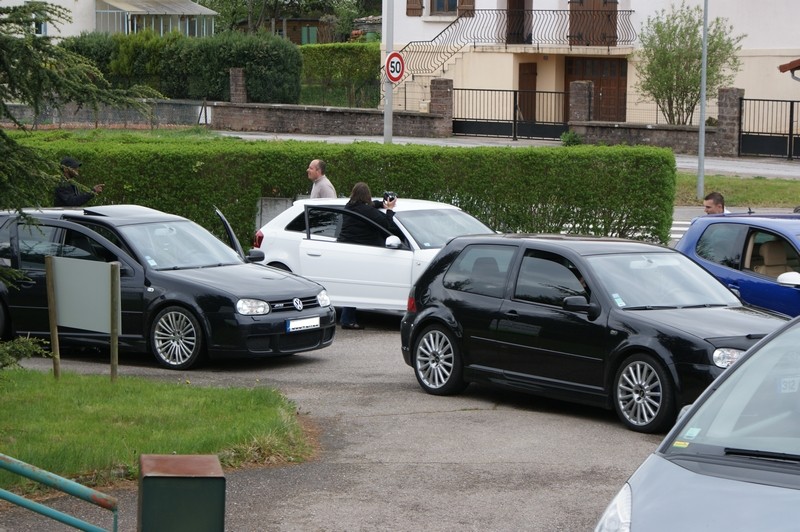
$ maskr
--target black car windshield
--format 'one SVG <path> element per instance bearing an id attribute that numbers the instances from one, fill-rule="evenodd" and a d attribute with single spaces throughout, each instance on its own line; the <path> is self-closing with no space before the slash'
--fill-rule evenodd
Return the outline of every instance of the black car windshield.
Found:
<path id="1" fill-rule="evenodd" d="M 421 249 L 430 249 L 441 248 L 451 239 L 457 236 L 473 234 L 488 234 L 493 232 L 489 227 L 470 215 L 458 209 L 432 209 L 430 210 L 419 210 L 397 211 L 395 216 L 410 234 L 414 240 Z"/>
<path id="2" fill-rule="evenodd" d="M 758 462 L 798 463 L 800 450 L 800 321 L 796 321 L 793 326 L 772 339 L 750 357 L 741 361 L 728 370 L 732 372 L 686 422 L 681 431 L 664 443 L 663 451 L 668 455 L 713 455 Z"/>
<path id="3" fill-rule="evenodd" d="M 236 252 L 198 224 L 187 220 L 174 221 L 139 224 L 120 227 L 120 231 L 145 265 L 157 270 L 193 268 L 243 263 L 242 259 Z"/>
<path id="4" fill-rule="evenodd" d="M 728 290 L 712 276 L 689 259 L 677 252 L 657 252 L 653 253 L 619 254 L 593 256 L 586 258 L 606 292 L 618 307 L 624 309 L 675 308 L 717 306 L 741 306 L 740 301 Z"/>

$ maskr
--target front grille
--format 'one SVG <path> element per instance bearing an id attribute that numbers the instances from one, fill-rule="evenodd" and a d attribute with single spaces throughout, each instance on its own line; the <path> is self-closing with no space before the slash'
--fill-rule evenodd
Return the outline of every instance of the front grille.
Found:
<path id="1" fill-rule="evenodd" d="M 277 312 L 290 311 L 297 312 L 297 310 L 293 304 L 293 299 L 288 299 L 271 302 L 271 312 Z M 310 297 L 299 298 L 303 304 L 303 310 L 307 309 L 319 307 L 319 304 L 315 295 Z"/>

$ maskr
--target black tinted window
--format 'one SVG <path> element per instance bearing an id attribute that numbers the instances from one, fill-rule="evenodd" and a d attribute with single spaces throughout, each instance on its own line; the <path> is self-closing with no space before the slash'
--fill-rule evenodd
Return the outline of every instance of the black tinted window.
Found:
<path id="1" fill-rule="evenodd" d="M 465 248 L 451 266 L 443 279 L 443 283 L 446 288 L 495 297 L 502 297 L 510 265 L 517 248 L 512 246 L 486 245 L 473 245 Z"/>
<path id="2" fill-rule="evenodd" d="M 57 229 L 49 226 L 30 224 L 19 224 L 18 228 L 20 259 L 20 267 L 23 269 L 44 269 L 45 257 L 49 255 L 60 256 L 61 246 L 54 242 L 54 236 Z"/>
<path id="3" fill-rule="evenodd" d="M 747 226 L 740 224 L 717 223 L 708 226 L 698 241 L 696 249 L 698 255 L 710 261 L 736 269 L 740 268 L 744 236 L 747 231 Z"/>
<path id="4" fill-rule="evenodd" d="M 560 306 L 565 297 L 580 295 L 588 298 L 588 293 L 582 275 L 569 260 L 554 254 L 529 251 L 523 258 L 515 289 L 514 299 L 544 304 Z"/>
<path id="5" fill-rule="evenodd" d="M 308 210 L 309 219 L 311 230 L 311 237 L 320 236 L 336 238 L 341 225 L 341 214 L 332 211 L 312 208 Z M 305 213 L 301 213 L 286 226 L 287 231 L 301 232 L 306 233 Z"/>

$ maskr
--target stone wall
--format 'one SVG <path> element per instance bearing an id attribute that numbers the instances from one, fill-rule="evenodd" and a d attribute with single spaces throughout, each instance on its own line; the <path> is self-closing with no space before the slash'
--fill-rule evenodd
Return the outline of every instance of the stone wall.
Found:
<path id="1" fill-rule="evenodd" d="M 617 122 L 592 121 L 593 90 L 592 81 L 577 81 L 570 84 L 569 129 L 582 137 L 585 143 L 613 145 L 619 144 L 634 145 L 648 145 L 672 148 L 675 153 L 698 155 L 699 127 L 695 126 L 636 124 Z M 705 154 L 709 156 L 737 157 L 739 152 L 740 101 L 744 96 L 744 90 L 735 88 L 719 89 L 718 100 L 718 121 L 715 127 L 705 127 Z"/>
<path id="2" fill-rule="evenodd" d="M 375 109 L 341 108 L 336 107 L 222 102 L 208 103 L 212 108 L 210 128 L 221 130 L 333 135 L 358 135 L 371 136 L 382 135 L 384 124 L 383 111 Z M 429 112 L 393 111 L 393 135 L 417 137 L 452 137 L 452 80 L 436 79 L 431 81 L 431 99 Z M 231 94 L 242 94 L 244 79 L 231 75 Z"/>

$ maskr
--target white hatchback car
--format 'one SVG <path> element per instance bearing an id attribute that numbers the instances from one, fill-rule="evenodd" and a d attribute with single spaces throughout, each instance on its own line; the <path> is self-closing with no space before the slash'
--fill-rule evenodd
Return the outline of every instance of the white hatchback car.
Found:
<path id="1" fill-rule="evenodd" d="M 443 246 L 452 238 L 461 235 L 494 233 L 491 229 L 475 218 L 450 204 L 421 200 L 398 198 L 394 220 L 402 234 L 394 235 L 365 218 L 345 209 L 348 198 L 332 199 L 308 199 L 295 201 L 292 206 L 264 225 L 256 234 L 254 246 L 264 251 L 264 264 L 290 271 L 316 281 L 325 286 L 332 303 L 337 306 L 354 307 L 363 310 L 405 312 L 410 288 Z M 386 236 L 385 247 L 336 242 L 343 216 L 356 216 L 366 223 L 376 225 Z"/>

